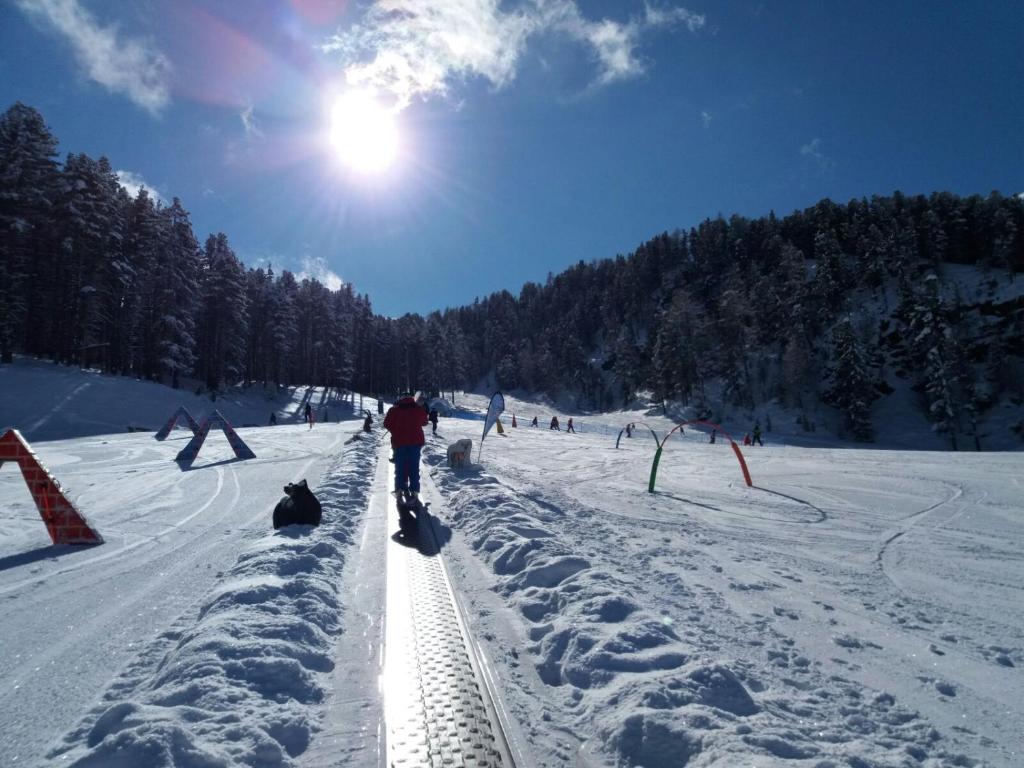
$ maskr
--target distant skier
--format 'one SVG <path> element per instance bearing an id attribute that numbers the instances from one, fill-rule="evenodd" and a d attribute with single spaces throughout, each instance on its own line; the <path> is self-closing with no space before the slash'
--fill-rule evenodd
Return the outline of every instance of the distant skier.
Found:
<path id="1" fill-rule="evenodd" d="M 567 427 L 566 432 L 569 433 L 576 433 L 573 424 L 573 418 L 569 416 L 567 423 Z"/>
<path id="2" fill-rule="evenodd" d="M 364 420 L 363 427 L 364 432 L 370 433 L 372 430 L 372 425 L 373 421 L 372 416 L 369 410 L 364 410 L 365 416 Z"/>
<path id="3" fill-rule="evenodd" d="M 304 409 L 304 420 L 312 426 L 312 410 L 311 405 L 307 402 Z"/>
<path id="4" fill-rule="evenodd" d="M 751 445 L 758 444 L 763 447 L 764 445 L 762 438 L 761 426 L 758 420 L 753 429 L 753 434 L 751 442 Z"/>
<path id="5" fill-rule="evenodd" d="M 377 406 L 378 414 L 383 416 L 384 412 L 384 401 L 379 397 L 377 401 Z"/>
<path id="6" fill-rule="evenodd" d="M 420 489 L 420 454 L 425 441 L 423 428 L 428 422 L 428 412 L 411 395 L 407 394 L 399 399 L 397 403 L 388 410 L 384 420 L 384 426 L 391 434 L 391 443 L 394 450 L 395 476 L 395 492 L 399 499 L 404 498 L 408 504 L 419 504 L 418 494 Z"/>
<path id="7" fill-rule="evenodd" d="M 549 430 L 556 430 L 561 431 L 561 430 L 557 416 L 553 416 L 550 423 Z"/>
<path id="8" fill-rule="evenodd" d="M 625 430 L 625 435 L 626 433 L 627 438 L 631 438 L 632 434 L 633 425 L 631 423 L 626 425 Z"/>
<path id="9" fill-rule="evenodd" d="M 712 429 L 709 440 L 710 444 L 715 444 L 716 442 L 717 431 L 716 429 Z"/>
<path id="10" fill-rule="evenodd" d="M 436 435 L 439 417 L 439 414 L 436 408 L 431 408 L 429 412 L 428 419 L 432 426 L 432 435 Z"/>
<path id="11" fill-rule="evenodd" d="M 538 427 L 538 417 L 534 416 L 532 420 L 531 425 L 533 427 Z"/>
<path id="12" fill-rule="evenodd" d="M 271 412 L 270 415 L 269 421 L 269 425 L 273 426 L 277 424 L 276 412 Z"/>

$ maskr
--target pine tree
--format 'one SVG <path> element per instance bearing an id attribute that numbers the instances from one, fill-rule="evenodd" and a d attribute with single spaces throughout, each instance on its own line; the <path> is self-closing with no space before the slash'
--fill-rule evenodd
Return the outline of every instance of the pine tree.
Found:
<path id="1" fill-rule="evenodd" d="M 865 351 L 853 328 L 850 318 L 845 316 L 834 328 L 832 336 L 834 365 L 831 372 L 831 387 L 825 394 L 826 401 L 838 408 L 843 414 L 844 428 L 855 440 L 867 442 L 873 440 L 874 432 L 870 414 L 870 406 L 878 396 L 874 375 L 869 366 Z"/>
<path id="2" fill-rule="evenodd" d="M 171 206 L 159 211 L 161 223 L 159 248 L 154 287 L 154 334 L 157 374 L 170 376 L 172 387 L 178 388 L 181 376 L 186 375 L 193 370 L 196 349 L 195 322 L 200 296 L 200 250 L 188 217 L 178 198 L 174 198 Z"/>
<path id="3" fill-rule="evenodd" d="M 36 262 L 51 250 L 52 209 L 57 195 L 59 176 L 55 160 L 57 143 L 38 111 L 17 101 L 0 118 L 0 363 L 12 363 L 14 347 L 22 342 L 25 332 L 31 328 L 26 325 L 26 286 L 31 284 Z M 60 311 L 57 306 L 47 306 L 48 312 Z"/>
<path id="4" fill-rule="evenodd" d="M 155 328 L 161 230 L 161 217 L 147 191 L 143 187 L 126 209 L 125 234 L 122 244 L 121 262 L 126 268 L 122 276 L 127 282 L 125 286 L 125 299 L 120 312 L 124 325 L 118 337 L 117 363 L 122 373 L 130 373 L 143 378 L 157 377 Z"/>
<path id="5" fill-rule="evenodd" d="M 198 346 L 197 374 L 211 390 L 216 391 L 226 383 L 236 383 L 242 379 L 245 367 L 248 314 L 245 270 L 228 244 L 226 235 L 219 233 L 208 237 L 204 248 L 201 290 L 201 320 L 197 330 Z"/>

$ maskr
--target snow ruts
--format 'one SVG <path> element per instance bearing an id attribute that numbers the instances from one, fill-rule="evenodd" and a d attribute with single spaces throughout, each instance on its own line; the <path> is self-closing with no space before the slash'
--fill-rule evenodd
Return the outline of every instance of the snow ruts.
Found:
<path id="1" fill-rule="evenodd" d="M 403 533 L 393 533 L 387 547 L 387 600 L 384 686 L 388 765 L 444 766 L 515 767 L 501 723 L 496 692 L 492 689 L 493 678 L 486 677 L 486 661 L 478 655 L 440 554 L 450 534 L 449 530 L 431 516 L 426 504 L 415 523 Z M 394 530 L 399 516 L 393 494 L 389 493 L 389 530 Z M 389 492 L 394 486 L 389 474 Z"/>
<path id="2" fill-rule="evenodd" d="M 202 601 L 197 615 L 190 611 L 145 649 L 111 685 L 82 723 L 53 747 L 48 758 L 82 768 L 107 768 L 114 765 L 182 765 L 222 768 L 236 765 L 295 766 L 319 729 L 323 703 L 336 662 L 333 653 L 336 638 L 344 629 L 345 592 L 340 578 L 373 485 L 371 468 L 377 454 L 376 443 L 356 433 L 329 468 L 317 490 L 323 506 L 323 522 L 320 527 L 290 526 L 255 538 Z"/>

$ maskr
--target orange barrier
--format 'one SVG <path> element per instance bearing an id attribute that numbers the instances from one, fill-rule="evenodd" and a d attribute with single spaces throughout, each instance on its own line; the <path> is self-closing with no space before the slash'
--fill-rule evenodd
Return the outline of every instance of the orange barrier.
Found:
<path id="1" fill-rule="evenodd" d="M 11 428 L 0 437 L 0 466 L 7 461 L 17 462 L 42 519 L 54 544 L 102 544 L 103 540 L 65 495 L 60 485 L 42 464 L 18 431 Z"/>

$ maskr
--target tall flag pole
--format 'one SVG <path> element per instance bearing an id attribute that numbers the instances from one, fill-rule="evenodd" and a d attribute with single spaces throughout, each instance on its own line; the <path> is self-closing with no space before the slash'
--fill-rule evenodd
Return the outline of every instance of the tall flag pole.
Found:
<path id="1" fill-rule="evenodd" d="M 493 394 L 490 401 L 485 421 L 478 460 L 482 454 L 483 442 L 491 428 L 497 423 L 499 417 L 504 410 L 505 406 L 504 399 L 500 391 Z"/>

